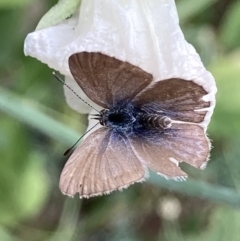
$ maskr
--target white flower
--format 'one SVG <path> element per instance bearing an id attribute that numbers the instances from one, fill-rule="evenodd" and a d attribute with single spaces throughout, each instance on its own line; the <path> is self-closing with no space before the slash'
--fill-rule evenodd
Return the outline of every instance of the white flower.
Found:
<path id="1" fill-rule="evenodd" d="M 211 74 L 206 70 L 201 61 L 193 46 L 187 43 L 179 26 L 178 16 L 174 0 L 86 0 L 82 0 L 80 9 L 76 11 L 72 17 L 59 23 L 55 26 L 51 26 L 34 32 L 29 34 L 26 39 L 24 48 L 25 54 L 34 57 L 47 64 L 52 68 L 59 71 L 65 76 L 66 83 L 74 89 L 81 96 L 85 96 L 72 77 L 69 70 L 68 61 L 69 56 L 74 53 L 83 51 L 96 52 L 100 52 L 131 63 L 140 67 L 144 70 L 152 74 L 157 80 L 175 77 L 192 80 L 202 86 L 210 93 L 206 98 L 212 102 L 211 106 L 213 110 L 215 103 L 215 97 L 216 89 L 215 82 Z M 90 109 L 75 96 L 69 89 L 65 88 L 65 94 L 68 104 L 74 109 L 83 113 L 90 112 Z M 212 112 L 209 111 L 204 122 L 205 128 L 208 125 Z M 54 9 L 52 9 L 51 16 L 54 16 Z M 59 12 L 58 8 L 55 13 Z"/>

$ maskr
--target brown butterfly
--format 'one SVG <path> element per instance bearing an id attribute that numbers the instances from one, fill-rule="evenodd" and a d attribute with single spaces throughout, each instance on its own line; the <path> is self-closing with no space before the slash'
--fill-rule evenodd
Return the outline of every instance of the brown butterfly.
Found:
<path id="1" fill-rule="evenodd" d="M 73 196 L 78 192 L 80 197 L 90 197 L 109 193 L 115 190 L 121 190 L 136 182 L 142 182 L 148 176 L 148 168 L 168 178 L 179 180 L 185 179 L 188 175 L 177 165 L 181 162 L 185 162 L 197 168 L 204 168 L 208 160 L 210 148 L 210 143 L 201 124 L 206 116 L 210 102 L 202 99 L 208 93 L 203 87 L 190 80 L 174 78 L 158 81 L 153 81 L 153 76 L 136 66 L 98 52 L 82 52 L 71 55 L 69 59 L 70 70 L 75 80 L 89 98 L 103 108 L 96 117 L 102 126 L 87 137 L 80 146 L 76 149 L 67 162 L 62 172 L 60 180 L 60 189 L 65 195 Z"/>

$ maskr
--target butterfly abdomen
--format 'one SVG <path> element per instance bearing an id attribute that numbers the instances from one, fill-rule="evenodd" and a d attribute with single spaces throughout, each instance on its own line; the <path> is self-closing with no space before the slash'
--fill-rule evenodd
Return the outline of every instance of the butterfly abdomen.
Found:
<path id="1" fill-rule="evenodd" d="M 171 119 L 169 117 L 165 116 L 163 116 L 155 114 L 143 114 L 140 119 L 140 121 L 143 126 L 155 129 L 160 129 L 158 128 L 165 129 L 170 128 L 172 123 Z"/>

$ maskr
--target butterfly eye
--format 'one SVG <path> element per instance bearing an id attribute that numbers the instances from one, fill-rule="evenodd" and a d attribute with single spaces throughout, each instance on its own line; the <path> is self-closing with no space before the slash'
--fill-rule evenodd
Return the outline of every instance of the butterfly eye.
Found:
<path id="1" fill-rule="evenodd" d="M 124 114 L 120 113 L 112 113 L 114 114 L 110 114 L 108 117 L 108 120 L 113 123 L 120 124 L 126 122 L 126 118 Z"/>

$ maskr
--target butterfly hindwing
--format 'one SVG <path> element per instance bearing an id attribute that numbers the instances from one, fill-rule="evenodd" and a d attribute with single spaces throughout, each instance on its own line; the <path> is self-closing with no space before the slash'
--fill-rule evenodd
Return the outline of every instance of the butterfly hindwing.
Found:
<path id="1" fill-rule="evenodd" d="M 209 142 L 206 136 L 202 127 L 197 125 L 189 124 L 174 124 L 168 129 L 164 130 L 164 132 L 156 132 L 149 135 L 144 135 L 140 137 L 136 137 L 131 139 L 131 143 L 138 154 L 145 162 L 148 167 L 156 172 L 165 176 L 169 178 L 178 179 L 182 179 L 188 176 L 182 171 L 178 165 L 181 162 L 185 162 L 195 167 L 200 169 L 205 167 L 208 160 L 209 152 Z"/>
<path id="2" fill-rule="evenodd" d="M 73 197 L 78 192 L 80 197 L 90 197 L 109 193 L 115 190 L 124 188 L 136 182 L 139 182 L 144 180 L 147 174 L 147 169 L 145 165 L 141 163 L 133 151 L 128 139 L 125 136 L 115 133 L 111 130 L 103 127 L 97 130 L 87 137 L 84 141 L 74 152 L 66 164 L 61 175 L 60 182 L 60 188 L 63 193 Z"/>

